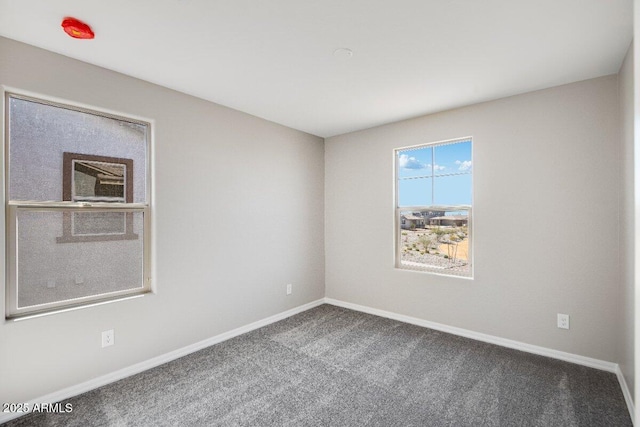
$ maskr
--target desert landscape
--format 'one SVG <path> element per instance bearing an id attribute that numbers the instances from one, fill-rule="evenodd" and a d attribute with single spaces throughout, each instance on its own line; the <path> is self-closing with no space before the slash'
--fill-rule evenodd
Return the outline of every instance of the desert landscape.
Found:
<path id="1" fill-rule="evenodd" d="M 436 269 L 442 269 L 444 273 L 451 274 L 466 275 L 470 274 L 468 230 L 466 226 L 457 227 L 437 226 L 428 226 L 424 228 L 408 229 L 401 229 L 401 262 L 406 265 L 420 267 L 432 267 Z"/>

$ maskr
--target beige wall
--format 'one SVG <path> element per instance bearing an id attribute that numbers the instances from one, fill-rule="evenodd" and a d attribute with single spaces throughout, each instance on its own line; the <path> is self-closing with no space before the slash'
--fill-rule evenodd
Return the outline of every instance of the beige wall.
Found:
<path id="1" fill-rule="evenodd" d="M 634 327 L 635 315 L 634 311 L 635 277 L 634 261 L 635 257 L 634 236 L 635 231 L 634 214 L 634 124 L 633 95 L 634 91 L 633 62 L 633 47 L 630 47 L 619 73 L 619 83 L 618 90 L 620 106 L 620 136 L 621 140 L 620 161 L 621 184 L 620 195 L 620 265 L 621 279 L 620 308 L 619 312 L 621 317 L 619 333 L 617 335 L 618 343 L 620 348 L 618 361 L 630 391 L 633 396 L 634 388 Z"/>
<path id="2" fill-rule="evenodd" d="M 635 224 L 640 224 L 640 105 L 640 84 L 635 84 L 640 81 L 640 43 L 636 42 L 632 44 L 633 54 L 633 113 L 633 139 L 634 169 L 634 274 L 634 291 L 635 291 L 640 280 L 640 250 L 635 249 L 640 247 L 640 229 L 635 228 Z M 640 317 L 636 315 L 635 308 L 640 306 L 640 292 L 634 292 L 634 306 L 633 312 L 634 318 L 633 328 L 634 339 L 633 344 L 634 348 L 634 383 L 633 387 L 634 393 L 634 397 L 640 395 L 640 371 L 635 367 L 640 365 L 640 323 L 638 320 Z M 634 33 L 633 40 L 636 41 L 640 40 L 640 0 L 634 0 L 633 16 L 634 22 Z M 635 415 L 634 420 L 640 420 L 640 405 L 636 400 L 634 409 Z"/>
<path id="3" fill-rule="evenodd" d="M 157 295 L 18 322 L 0 323 L 0 402 L 22 402 L 123 368 L 323 297 L 324 293 L 323 166 L 323 139 L 189 96 L 0 37 L 0 84 L 11 87 L 155 120 L 154 245 Z M 115 346 L 101 349 L 101 331 L 115 329 Z M 293 295 L 285 296 L 286 283 L 293 283 Z"/>
<path id="4" fill-rule="evenodd" d="M 325 143 L 325 207 L 326 287 L 328 297 L 571 353 L 616 362 L 619 292 L 618 191 L 620 187 L 617 76 L 609 76 L 498 100 L 327 139 Z M 468 280 L 394 269 L 393 190 L 393 148 L 462 137 L 473 135 L 474 169 L 474 224 L 475 280 Z M 561 330 L 556 327 L 556 313 L 571 315 L 571 330 Z M 357 215 L 357 222 L 347 220 Z"/>
<path id="5" fill-rule="evenodd" d="M 620 363 L 628 383 L 633 384 L 631 322 L 633 317 L 630 254 L 634 244 L 623 237 L 632 229 L 629 175 L 633 173 L 628 136 L 629 100 L 617 94 L 632 84 L 628 57 L 619 78 L 610 76 L 499 100 L 336 137 L 325 141 L 245 114 L 116 73 L 0 37 L 0 84 L 155 120 L 154 234 L 156 295 L 27 321 L 0 324 L 0 401 L 25 401 L 103 375 L 319 298 L 325 296 L 536 345 Z M 474 139 L 474 196 L 475 280 L 452 278 L 393 269 L 393 148 L 472 135 Z M 114 328 L 117 345 L 100 349 L 100 332 Z M 571 314 L 571 331 L 556 329 L 557 312 Z M 294 283 L 293 295 L 285 296 L 285 283 Z M 618 214 L 623 222 L 618 234 Z"/>

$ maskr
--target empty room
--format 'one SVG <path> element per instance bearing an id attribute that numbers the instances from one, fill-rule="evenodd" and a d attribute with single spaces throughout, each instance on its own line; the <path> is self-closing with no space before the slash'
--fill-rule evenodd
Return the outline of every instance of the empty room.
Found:
<path id="1" fill-rule="evenodd" d="M 535 0 L 264 1 L 172 0 L 160 1 L 0 0 L 0 86 L 2 90 L 2 276 L 0 339 L 0 425 L 27 426 L 633 426 L 638 392 L 636 321 L 640 203 L 640 51 L 633 38 L 639 35 L 640 0 Z"/>

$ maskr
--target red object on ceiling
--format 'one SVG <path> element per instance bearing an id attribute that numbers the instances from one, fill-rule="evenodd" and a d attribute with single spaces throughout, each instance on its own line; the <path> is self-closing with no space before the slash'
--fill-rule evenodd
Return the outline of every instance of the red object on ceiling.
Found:
<path id="1" fill-rule="evenodd" d="M 90 27 L 86 24 L 74 18 L 68 17 L 63 20 L 61 25 L 66 33 L 70 36 L 74 38 L 83 39 L 92 39 L 95 37 L 94 33 Z"/>

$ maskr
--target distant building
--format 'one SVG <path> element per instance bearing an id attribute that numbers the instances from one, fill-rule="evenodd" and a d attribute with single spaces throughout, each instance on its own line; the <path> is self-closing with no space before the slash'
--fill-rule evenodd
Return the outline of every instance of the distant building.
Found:
<path id="1" fill-rule="evenodd" d="M 452 215 L 448 216 L 440 216 L 434 217 L 429 219 L 429 225 L 436 226 L 466 226 L 468 223 L 468 216 L 464 215 Z"/>
<path id="2" fill-rule="evenodd" d="M 426 210 L 426 211 L 413 212 L 412 214 L 415 216 L 421 217 L 425 219 L 425 223 L 427 223 L 428 224 L 430 219 L 436 217 L 443 216 L 445 215 L 445 211 Z"/>
<path id="3" fill-rule="evenodd" d="M 406 229 L 425 228 L 425 219 L 421 216 L 417 216 L 413 214 L 408 214 L 404 215 L 401 215 L 401 229 Z"/>

